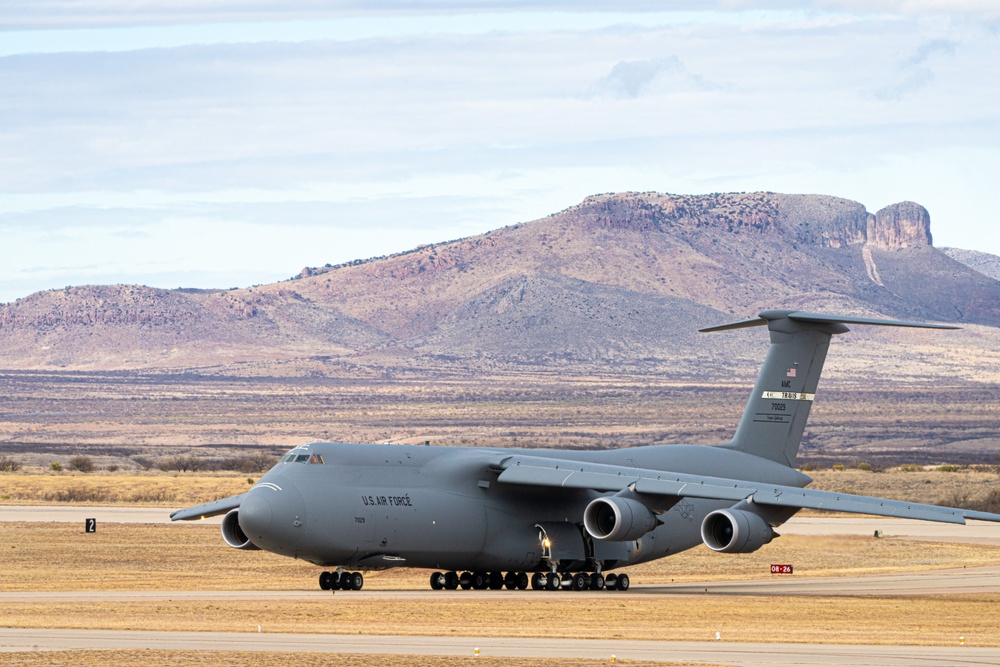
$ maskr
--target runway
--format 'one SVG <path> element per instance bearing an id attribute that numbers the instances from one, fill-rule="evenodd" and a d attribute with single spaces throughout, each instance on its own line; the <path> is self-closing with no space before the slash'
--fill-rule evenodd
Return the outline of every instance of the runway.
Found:
<path id="1" fill-rule="evenodd" d="M 283 652 L 471 656 L 478 647 L 481 656 L 553 658 L 577 658 L 614 657 L 624 660 L 676 661 L 745 666 L 806 667 L 850 664 L 860 667 L 890 667 L 920 665 L 1000 665 L 1000 648 L 961 646 L 954 647 L 784 644 L 708 642 L 633 641 L 619 640 L 342 635 L 243 633 L 218 633 L 0 629 L 0 652 L 42 650 L 134 649 Z"/>

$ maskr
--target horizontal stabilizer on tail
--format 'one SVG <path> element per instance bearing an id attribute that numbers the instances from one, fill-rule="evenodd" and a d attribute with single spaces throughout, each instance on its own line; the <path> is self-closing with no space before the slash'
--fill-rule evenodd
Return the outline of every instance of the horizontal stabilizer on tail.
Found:
<path id="1" fill-rule="evenodd" d="M 844 316 L 798 311 L 773 311 L 763 311 L 758 318 L 700 329 L 703 333 L 762 326 L 772 321 L 784 318 L 798 322 L 810 323 L 851 324 L 940 329 L 959 329 L 960 327 L 950 325 L 899 320 L 890 320 Z"/>

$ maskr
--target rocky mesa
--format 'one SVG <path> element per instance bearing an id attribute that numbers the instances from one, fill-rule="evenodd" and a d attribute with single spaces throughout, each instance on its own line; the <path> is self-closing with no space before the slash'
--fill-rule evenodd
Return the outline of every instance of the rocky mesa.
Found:
<path id="1" fill-rule="evenodd" d="M 870 214 L 862 204 L 836 197 L 763 192 L 677 195 L 650 192 L 597 195 L 544 219 L 512 225 L 477 236 L 423 246 L 406 253 L 308 269 L 282 283 L 238 290 L 164 290 L 138 286 L 83 286 L 37 293 L 0 307 L 0 368 L 207 368 L 246 364 L 273 364 L 302 360 L 343 367 L 428 364 L 548 366 L 571 363 L 665 364 L 684 359 L 696 364 L 695 329 L 776 306 L 1000 327 L 1000 281 L 932 245 L 929 213 L 917 203 L 903 202 Z"/>

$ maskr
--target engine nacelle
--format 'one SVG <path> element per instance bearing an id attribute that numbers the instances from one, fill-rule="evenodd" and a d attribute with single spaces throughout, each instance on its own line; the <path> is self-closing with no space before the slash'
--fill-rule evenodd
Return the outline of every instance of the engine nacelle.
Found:
<path id="1" fill-rule="evenodd" d="M 227 513 L 222 522 L 221 527 L 222 536 L 227 545 L 236 549 L 251 550 L 259 550 L 259 547 L 253 544 L 240 527 L 238 517 L 239 509 L 234 509 Z"/>
<path id="2" fill-rule="evenodd" d="M 725 553 L 752 553 L 771 541 L 775 535 L 773 529 L 757 514 L 743 510 L 727 509 L 713 511 L 706 516 L 701 527 L 701 533 L 704 543 L 712 550 Z"/>
<path id="3" fill-rule="evenodd" d="M 636 500 L 619 496 L 611 496 L 598 498 L 590 502 L 584 512 L 584 527 L 594 539 L 613 541 L 626 541 L 638 539 L 657 526 L 656 516 L 644 505 Z"/>

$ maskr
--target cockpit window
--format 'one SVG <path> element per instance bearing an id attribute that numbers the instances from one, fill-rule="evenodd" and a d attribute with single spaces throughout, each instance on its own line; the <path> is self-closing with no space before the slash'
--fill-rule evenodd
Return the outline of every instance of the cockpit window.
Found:
<path id="1" fill-rule="evenodd" d="M 295 457 L 295 455 L 293 454 L 289 454 L 284 457 L 283 461 L 284 463 L 288 463 L 294 461 Z"/>
<path id="2" fill-rule="evenodd" d="M 326 464 L 321 454 L 313 454 L 310 458 L 310 464 Z"/>
<path id="3" fill-rule="evenodd" d="M 308 461 L 309 459 L 309 455 L 307 454 L 300 454 L 296 456 L 295 461 L 297 463 L 304 463 Z"/>

